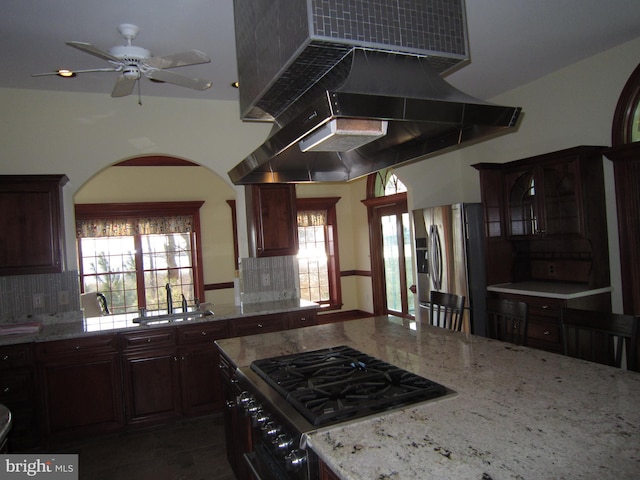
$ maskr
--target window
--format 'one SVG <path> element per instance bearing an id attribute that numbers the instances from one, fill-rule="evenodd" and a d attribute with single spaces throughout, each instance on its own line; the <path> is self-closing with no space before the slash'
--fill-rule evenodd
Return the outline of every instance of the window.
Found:
<path id="1" fill-rule="evenodd" d="M 180 304 L 183 298 L 191 305 L 204 296 L 204 288 L 202 280 L 200 243 L 199 208 L 203 202 L 174 202 L 170 203 L 76 205 L 76 219 L 81 285 L 82 292 L 99 292 L 106 297 L 111 313 L 132 313 L 143 307 L 150 311 L 167 310 L 168 298 L 166 284 L 170 285 L 172 304 Z"/>
<path id="2" fill-rule="evenodd" d="M 297 215 L 299 250 L 298 254 L 301 298 L 324 305 L 328 308 L 341 308 L 341 296 L 336 213 L 335 206 L 339 198 L 331 198 L 313 198 L 297 200 Z"/>

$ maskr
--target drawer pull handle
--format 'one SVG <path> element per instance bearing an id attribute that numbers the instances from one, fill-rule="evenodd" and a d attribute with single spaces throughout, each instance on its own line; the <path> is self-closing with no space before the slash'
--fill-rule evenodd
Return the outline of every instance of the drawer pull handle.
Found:
<path id="1" fill-rule="evenodd" d="M 4 361 L 8 361 L 10 357 L 8 356 L 10 355 L 5 355 L 3 358 Z"/>
<path id="2" fill-rule="evenodd" d="M 207 334 L 205 331 L 203 331 L 200 333 L 204 336 L 208 335 Z"/>
<path id="3" fill-rule="evenodd" d="M 263 324 L 259 323 L 256 325 L 260 328 L 263 328 Z"/>
<path id="4" fill-rule="evenodd" d="M 76 351 L 80 350 L 80 346 L 76 345 L 75 348 Z"/>
<path id="5" fill-rule="evenodd" d="M 301 317 L 300 320 L 301 322 L 305 322 L 306 321 L 306 317 Z"/>
<path id="6" fill-rule="evenodd" d="M 540 308 L 544 309 L 548 309 L 551 307 L 548 305 L 544 305 Z"/>
<path id="7" fill-rule="evenodd" d="M 3 389 L 3 393 L 9 393 L 11 391 L 10 387 L 6 387 Z"/>
<path id="8" fill-rule="evenodd" d="M 546 331 L 545 330 L 544 335 L 550 335 L 550 331 Z"/>
<path id="9" fill-rule="evenodd" d="M 151 343 L 151 338 L 147 338 L 147 343 Z"/>

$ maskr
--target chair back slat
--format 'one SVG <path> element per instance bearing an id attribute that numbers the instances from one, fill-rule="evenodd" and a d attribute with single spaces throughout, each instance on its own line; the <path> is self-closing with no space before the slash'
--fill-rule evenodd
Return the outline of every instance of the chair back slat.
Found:
<path id="1" fill-rule="evenodd" d="M 565 355 L 616 367 L 621 368 L 623 364 L 623 352 L 626 359 L 626 366 L 628 370 L 638 371 L 638 360 L 637 356 L 638 340 L 638 326 L 640 322 L 640 317 L 636 316 L 568 308 L 562 308 L 561 313 L 561 319 L 563 342 L 563 351 Z"/>
<path id="2" fill-rule="evenodd" d="M 526 302 L 518 301 L 507 299 L 500 299 L 491 297 L 487 299 L 487 334 L 491 338 L 519 345 L 527 345 L 528 323 L 528 306 Z"/>
<path id="3" fill-rule="evenodd" d="M 430 307 L 429 312 L 430 324 L 436 326 L 456 331 L 462 331 L 463 321 L 463 313 L 465 297 L 453 294 L 445 293 L 437 291 L 431 291 L 430 296 Z"/>

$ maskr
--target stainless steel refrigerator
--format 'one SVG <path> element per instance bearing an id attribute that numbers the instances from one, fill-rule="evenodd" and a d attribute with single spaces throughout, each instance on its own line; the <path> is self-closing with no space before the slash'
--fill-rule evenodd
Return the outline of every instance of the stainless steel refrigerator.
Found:
<path id="1" fill-rule="evenodd" d="M 483 211 L 480 203 L 462 203 L 421 209 L 413 211 L 414 229 L 414 236 L 416 247 L 417 293 L 420 307 L 418 313 L 423 321 L 428 322 L 430 291 L 435 290 L 465 296 L 465 307 L 463 331 L 484 336 L 486 320 L 486 268 L 484 244 Z"/>

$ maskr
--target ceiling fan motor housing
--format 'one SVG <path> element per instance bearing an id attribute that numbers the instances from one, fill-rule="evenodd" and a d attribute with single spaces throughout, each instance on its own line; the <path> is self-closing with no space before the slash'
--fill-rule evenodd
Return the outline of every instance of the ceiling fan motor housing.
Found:
<path id="1" fill-rule="evenodd" d="M 140 78 L 141 73 L 139 68 L 135 66 L 128 66 L 124 67 L 122 74 L 125 78 L 130 79 L 136 79 Z"/>
<path id="2" fill-rule="evenodd" d="M 115 57 L 116 57 L 125 63 L 136 63 L 150 58 L 151 54 L 149 50 L 141 47 L 127 45 L 129 46 L 116 46 L 109 49 L 109 53 Z"/>

